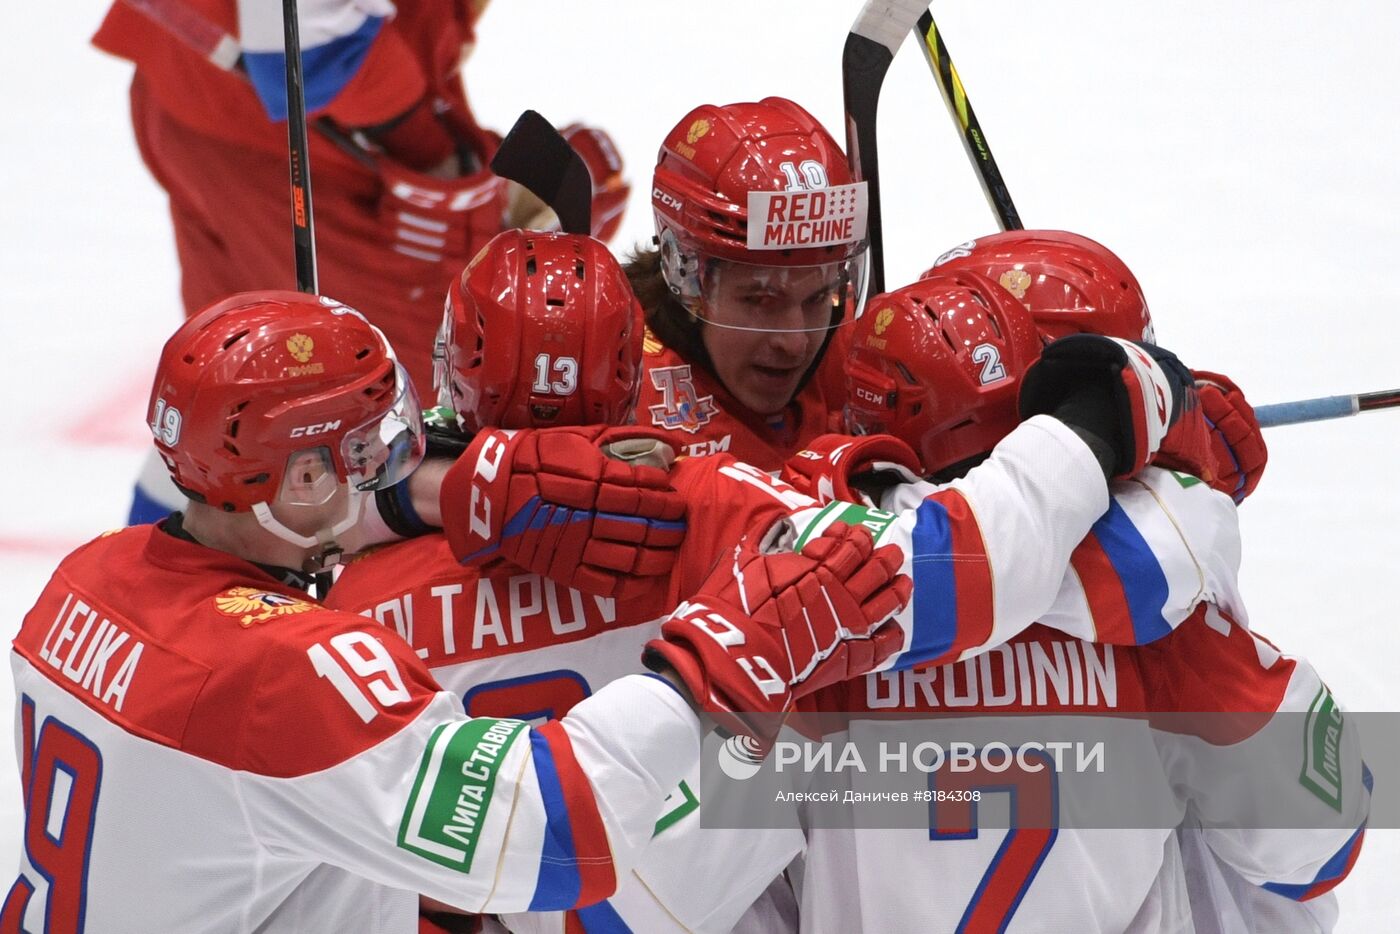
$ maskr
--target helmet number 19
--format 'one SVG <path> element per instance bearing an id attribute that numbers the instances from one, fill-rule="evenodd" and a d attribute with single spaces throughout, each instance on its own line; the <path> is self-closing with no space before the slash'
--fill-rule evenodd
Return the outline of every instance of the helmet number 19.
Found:
<path id="1" fill-rule="evenodd" d="M 534 393 L 550 393 L 556 395 L 571 395 L 577 390 L 578 361 L 573 357 L 562 356 L 557 358 L 551 358 L 549 354 L 542 353 L 535 356 L 535 378 L 531 388 Z M 555 377 L 552 381 L 551 374 Z"/>
<path id="2" fill-rule="evenodd" d="M 162 443 L 169 447 L 175 447 L 179 440 L 182 422 L 182 416 L 179 410 L 172 406 L 168 406 L 164 398 L 158 398 L 156 403 L 151 422 L 149 426 L 154 436 Z"/>
<path id="3" fill-rule="evenodd" d="M 785 191 L 797 191 L 830 187 L 825 166 L 819 161 L 809 159 L 795 165 L 791 160 L 780 163 L 779 168 L 784 175 L 787 183 Z"/>

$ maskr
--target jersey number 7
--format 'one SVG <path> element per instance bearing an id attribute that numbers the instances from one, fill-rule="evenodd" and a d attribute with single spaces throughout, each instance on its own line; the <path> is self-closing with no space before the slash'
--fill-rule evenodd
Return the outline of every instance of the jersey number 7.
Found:
<path id="1" fill-rule="evenodd" d="M 1001 771 L 990 770 L 980 755 L 974 768 L 962 771 L 941 770 L 930 774 L 930 839 L 948 847 L 949 841 L 978 839 L 978 804 L 967 794 L 947 794 L 979 791 L 984 802 L 990 794 L 1003 793 L 1009 797 L 1009 825 L 1001 844 L 992 858 L 964 912 L 956 929 L 959 934 L 979 934 L 1005 931 L 1057 837 L 1058 793 L 1055 761 L 1041 750 L 1021 749 L 1007 757 L 1007 768 Z"/>

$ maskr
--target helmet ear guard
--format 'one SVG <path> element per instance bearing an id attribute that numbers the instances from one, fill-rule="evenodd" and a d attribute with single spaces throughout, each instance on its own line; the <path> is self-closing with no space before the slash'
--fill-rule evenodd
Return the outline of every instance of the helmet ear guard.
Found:
<path id="1" fill-rule="evenodd" d="M 701 287 L 699 271 L 699 258 L 684 251 L 673 229 L 668 226 L 663 228 L 659 238 L 660 259 L 662 276 L 672 292 L 687 309 L 694 309 L 701 300 Z"/>

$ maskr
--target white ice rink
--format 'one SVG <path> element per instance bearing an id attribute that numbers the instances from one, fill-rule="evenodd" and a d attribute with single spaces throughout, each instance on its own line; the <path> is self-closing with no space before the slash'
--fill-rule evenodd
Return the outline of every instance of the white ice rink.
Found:
<path id="1" fill-rule="evenodd" d="M 1109 244 L 1134 268 L 1152 304 L 1159 339 L 1194 367 L 1226 371 L 1259 403 L 1400 386 L 1400 6 L 1389 0 L 1112 3 L 1107 0 L 963 0 L 937 3 L 935 12 L 1018 207 L 1028 225 L 1074 229 Z M 179 319 L 176 266 L 163 196 L 138 160 L 125 113 L 129 67 L 87 45 L 108 0 L 12 4 L 0 42 L 0 161 L 4 178 L 0 239 L 0 376 L 5 388 L 0 423 L 9 480 L 0 511 L 0 572 L 10 636 L 58 560 L 71 548 L 123 520 L 132 479 L 149 443 L 142 412 L 156 353 Z M 611 130 L 627 161 L 635 190 L 619 245 L 650 236 L 649 170 L 662 134 L 692 106 L 779 94 L 797 99 L 833 128 L 841 127 L 839 51 L 859 0 L 607 0 L 501 0 L 486 15 L 467 80 L 482 122 L 503 129 L 527 106 L 560 124 L 581 117 Z M 1255 626 L 1287 651 L 1308 657 L 1352 710 L 1400 710 L 1400 641 L 1396 637 L 1400 547 L 1400 410 L 1269 432 L 1271 460 L 1261 488 L 1241 509 L 1245 540 L 1244 590 Z M 911 41 L 894 64 L 881 105 L 888 282 L 901 285 L 946 248 L 995 226 L 921 56 Z M 1372 831 L 1352 877 L 1340 887 L 1343 932 L 1396 930 L 1400 832 Z M 0 755 L 0 853 L 16 853 L 21 823 L 17 772 L 9 752 Z M 0 707 L 11 708 L 11 684 L 0 677 Z"/>

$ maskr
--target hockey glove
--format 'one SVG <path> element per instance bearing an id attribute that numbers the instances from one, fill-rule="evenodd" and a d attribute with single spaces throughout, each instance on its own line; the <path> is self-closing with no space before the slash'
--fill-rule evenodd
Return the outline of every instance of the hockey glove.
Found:
<path id="1" fill-rule="evenodd" d="M 630 598 L 665 584 L 685 535 L 685 502 L 663 471 L 610 458 L 598 446 L 615 440 L 616 430 L 595 427 L 520 431 L 492 430 L 479 433 L 443 481 L 441 496 L 444 530 L 454 554 L 465 564 L 476 564 L 497 556 L 560 583 L 594 595 Z"/>
<path id="2" fill-rule="evenodd" d="M 1217 485 L 1218 470 L 1211 429 L 1204 415 L 1198 398 L 1193 397 L 1188 399 L 1181 416 L 1171 427 L 1163 438 L 1159 449 L 1152 457 L 1150 462 L 1154 465 L 1194 476 L 1213 487 Z"/>
<path id="3" fill-rule="evenodd" d="M 921 479 L 922 469 L 918 456 L 906 443 L 890 435 L 874 435 L 855 437 L 838 434 L 825 434 L 816 438 L 783 465 L 779 478 L 824 505 L 835 500 L 858 503 L 863 502 L 862 493 L 851 485 L 852 477 L 889 473 L 892 482 L 911 482 Z"/>
<path id="4" fill-rule="evenodd" d="M 1242 502 L 1257 487 L 1268 460 L 1268 452 L 1259 423 L 1252 407 L 1238 387 L 1225 376 L 1205 371 L 1195 371 L 1196 387 L 1204 416 L 1211 429 L 1211 439 L 1215 457 L 1216 477 L 1212 485 L 1233 498 L 1236 503 Z"/>
<path id="5" fill-rule="evenodd" d="M 642 659 L 652 670 L 674 669 L 698 703 L 727 731 L 754 735 L 766 746 L 797 699 L 824 686 L 858 676 L 874 669 L 903 646 L 903 631 L 890 618 L 907 604 L 913 589 L 909 577 L 899 574 L 903 554 L 894 545 L 876 549 L 868 531 L 838 523 L 804 545 L 802 552 L 767 553 L 748 539 L 707 579 L 699 595 L 679 606 L 662 628 L 661 637 L 648 642 Z"/>
<path id="6" fill-rule="evenodd" d="M 1091 334 L 1073 334 L 1050 343 L 1024 376 L 1018 406 L 1023 420 L 1037 414 L 1050 414 L 1108 446 L 1106 473 L 1111 478 L 1131 476 L 1143 468 L 1158 449 L 1167 431 L 1183 413 L 1186 399 L 1194 392 L 1192 375 L 1173 354 L 1159 347 Z"/>

